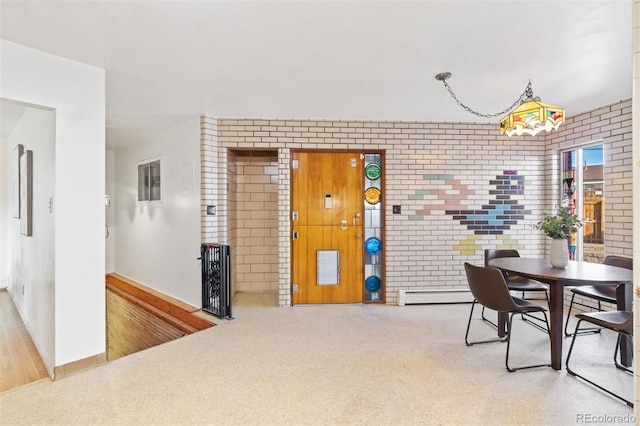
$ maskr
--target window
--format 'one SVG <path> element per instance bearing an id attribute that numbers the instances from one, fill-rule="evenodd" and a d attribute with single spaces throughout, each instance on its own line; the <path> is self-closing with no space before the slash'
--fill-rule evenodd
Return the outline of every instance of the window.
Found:
<path id="1" fill-rule="evenodd" d="M 161 167 L 160 160 L 156 160 L 151 162 L 140 164 L 138 166 L 138 201 L 157 201 L 161 200 Z"/>
<path id="2" fill-rule="evenodd" d="M 604 199 L 603 176 L 604 158 L 602 144 L 596 144 L 573 149 L 562 152 L 562 183 L 563 207 L 568 208 L 573 214 L 577 214 L 583 219 L 583 226 L 570 242 L 570 255 L 572 259 L 581 260 L 596 263 L 602 263 L 604 256 Z"/>

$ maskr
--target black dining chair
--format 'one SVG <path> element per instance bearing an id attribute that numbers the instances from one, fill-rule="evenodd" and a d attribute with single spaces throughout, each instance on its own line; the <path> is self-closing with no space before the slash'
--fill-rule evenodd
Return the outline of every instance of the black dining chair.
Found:
<path id="1" fill-rule="evenodd" d="M 633 376 L 633 371 L 617 361 L 621 340 L 624 338 L 629 339 L 630 344 L 632 344 L 633 330 L 633 312 L 629 311 L 602 311 L 600 312 L 580 313 L 576 315 L 578 319 L 569 350 L 567 355 L 566 364 L 567 372 L 572 375 L 578 377 L 605 392 L 623 401 L 632 408 L 634 405 L 631 401 L 586 377 L 576 372 L 570 366 L 570 361 L 576 339 L 580 332 L 580 326 L 584 321 L 597 326 L 601 329 L 608 329 L 618 333 L 613 359 L 616 367 L 629 373 Z"/>
<path id="2" fill-rule="evenodd" d="M 506 369 L 510 372 L 525 369 L 552 365 L 549 363 L 524 366 L 514 368 L 509 366 L 509 357 L 513 317 L 516 314 L 539 312 L 543 314 L 548 329 L 547 310 L 544 306 L 511 296 L 502 272 L 496 268 L 475 266 L 465 262 L 464 265 L 469 288 L 474 298 L 471 308 L 465 336 L 465 342 L 468 347 L 475 344 L 495 342 L 507 342 L 505 362 Z M 508 313 L 508 316 L 505 339 L 500 338 L 473 342 L 469 341 L 469 333 L 473 316 L 474 308 L 476 304 L 498 312 Z"/>
<path id="3" fill-rule="evenodd" d="M 567 337 L 574 335 L 568 329 L 572 309 L 574 305 L 577 305 L 593 309 L 593 306 L 575 300 L 576 296 L 579 296 L 597 301 L 597 311 L 602 311 L 602 302 L 613 304 L 617 304 L 617 297 L 616 293 L 617 285 L 605 285 L 603 286 L 585 286 L 575 287 L 571 289 L 572 294 L 565 324 L 564 332 Z M 631 258 L 614 255 L 610 255 L 605 257 L 603 264 L 629 269 L 633 269 L 633 259 Z M 599 333 L 602 327 L 586 327 L 580 330 L 580 334 Z"/>
<path id="4" fill-rule="evenodd" d="M 506 277 L 507 285 L 510 291 L 520 292 L 522 300 L 545 300 L 548 307 L 549 303 L 548 287 L 541 282 L 510 273 Z M 484 266 L 488 268 L 490 260 L 498 258 L 511 257 L 520 257 L 518 250 L 512 249 L 485 249 L 484 254 Z M 531 324 L 542 330 L 545 331 L 541 324 L 543 319 L 523 313 L 522 319 Z M 483 308 L 482 315 L 482 319 L 496 327 L 495 323 L 485 317 Z M 530 293 L 544 294 L 544 297 L 532 297 Z"/>

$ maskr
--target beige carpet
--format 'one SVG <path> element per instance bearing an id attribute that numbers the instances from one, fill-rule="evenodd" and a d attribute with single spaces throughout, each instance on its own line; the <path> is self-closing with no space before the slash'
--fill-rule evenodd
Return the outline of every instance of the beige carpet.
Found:
<path id="1" fill-rule="evenodd" d="M 428 424 L 491 425 L 505 424 L 554 425 L 583 423 L 590 416 L 607 416 L 608 423 L 622 424 L 634 414 L 631 408 L 563 372 L 542 368 L 509 373 L 504 368 L 505 343 L 466 347 L 463 342 L 469 305 L 406 306 L 362 305 L 301 306 L 278 309 L 276 295 L 244 293 L 233 298 L 233 320 L 219 320 L 216 327 L 125 357 L 90 371 L 53 382 L 40 383 L 0 396 L 0 425 L 69 424 L 137 424 L 304 425 L 326 424 L 335 425 L 381 424 L 398 425 Z M 588 365 L 578 357 L 574 366 L 605 372 L 607 380 L 630 396 L 633 391 L 632 377 L 612 370 L 606 365 L 613 352 L 613 335 L 580 337 L 589 360 L 603 358 Z M 513 343 L 513 364 L 548 359 L 548 337 L 519 320 L 514 326 L 517 337 Z M 475 337 L 490 336 L 492 330 L 477 320 L 473 332 Z"/>

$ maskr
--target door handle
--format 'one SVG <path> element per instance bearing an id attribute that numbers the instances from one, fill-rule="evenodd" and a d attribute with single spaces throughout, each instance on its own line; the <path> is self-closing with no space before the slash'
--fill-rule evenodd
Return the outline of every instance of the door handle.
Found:
<path id="1" fill-rule="evenodd" d="M 353 226 L 356 226 L 357 224 L 357 220 L 360 219 L 361 215 L 359 212 L 353 216 L 352 221 Z"/>

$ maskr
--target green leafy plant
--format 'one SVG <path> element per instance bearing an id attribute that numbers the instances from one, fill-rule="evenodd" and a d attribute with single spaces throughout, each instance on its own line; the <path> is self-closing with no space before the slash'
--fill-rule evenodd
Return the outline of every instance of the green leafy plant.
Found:
<path id="1" fill-rule="evenodd" d="M 548 236 L 553 239 L 567 239 L 571 235 L 577 232 L 578 228 L 582 227 L 582 222 L 577 215 L 573 215 L 567 210 L 563 208 L 559 208 L 556 213 L 549 213 L 545 211 L 545 216 L 543 220 L 534 225 L 534 228 L 541 230 Z"/>

